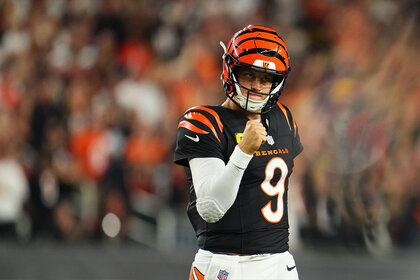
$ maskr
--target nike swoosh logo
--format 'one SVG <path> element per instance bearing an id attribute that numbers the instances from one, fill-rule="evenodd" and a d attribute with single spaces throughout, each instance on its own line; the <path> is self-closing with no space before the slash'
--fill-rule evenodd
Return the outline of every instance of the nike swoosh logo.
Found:
<path id="1" fill-rule="evenodd" d="M 287 270 L 290 271 L 296 268 L 296 266 L 289 267 L 287 264 Z"/>
<path id="2" fill-rule="evenodd" d="M 184 136 L 195 142 L 199 142 L 199 140 L 200 140 L 198 135 L 197 135 L 194 137 L 188 136 L 190 135 L 186 135 Z"/>

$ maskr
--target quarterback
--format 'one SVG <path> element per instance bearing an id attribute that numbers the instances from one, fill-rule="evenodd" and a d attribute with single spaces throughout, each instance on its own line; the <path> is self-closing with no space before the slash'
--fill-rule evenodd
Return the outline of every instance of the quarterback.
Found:
<path id="1" fill-rule="evenodd" d="M 228 280 L 241 279 L 298 279 L 297 268 L 293 257 L 288 251 L 289 230 L 287 204 L 288 181 L 293 169 L 294 159 L 303 149 L 299 136 L 298 128 L 289 109 L 278 101 L 290 70 L 288 50 L 285 43 L 275 30 L 261 25 L 250 25 L 235 33 L 226 47 L 222 42 L 223 52 L 223 65 L 222 80 L 225 93 L 227 97 L 223 104 L 211 106 L 197 106 L 189 109 L 179 119 L 174 160 L 176 164 L 183 165 L 190 183 L 190 202 L 188 206 L 188 216 L 196 233 L 199 249 L 191 266 L 190 279 L 224 279 Z"/>

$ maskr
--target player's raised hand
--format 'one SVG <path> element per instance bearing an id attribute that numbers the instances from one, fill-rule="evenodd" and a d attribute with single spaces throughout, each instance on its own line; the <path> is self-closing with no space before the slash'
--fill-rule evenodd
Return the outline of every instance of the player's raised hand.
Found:
<path id="1" fill-rule="evenodd" d="M 242 138 L 238 145 L 241 150 L 246 153 L 250 155 L 251 155 L 258 150 L 261 145 L 266 141 L 267 137 L 267 133 L 265 127 L 259 122 L 251 120 L 247 122 Z"/>

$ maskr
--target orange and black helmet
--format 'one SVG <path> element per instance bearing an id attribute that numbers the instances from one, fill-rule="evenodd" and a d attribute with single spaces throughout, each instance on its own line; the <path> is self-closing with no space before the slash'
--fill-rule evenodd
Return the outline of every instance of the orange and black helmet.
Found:
<path id="1" fill-rule="evenodd" d="M 226 95 L 239 106 L 245 110 L 252 113 L 267 113 L 276 103 L 280 95 L 285 81 L 290 70 L 288 50 L 285 43 L 275 30 L 261 25 L 249 25 L 236 33 L 229 42 L 227 47 L 221 42 L 222 47 L 224 48 L 223 61 L 223 72 L 221 77 Z M 247 67 L 257 71 L 268 73 L 274 75 L 273 84 L 267 98 L 260 101 L 255 101 L 243 96 L 240 92 L 242 88 L 248 89 L 240 85 L 237 79 L 235 71 L 240 67 Z"/>

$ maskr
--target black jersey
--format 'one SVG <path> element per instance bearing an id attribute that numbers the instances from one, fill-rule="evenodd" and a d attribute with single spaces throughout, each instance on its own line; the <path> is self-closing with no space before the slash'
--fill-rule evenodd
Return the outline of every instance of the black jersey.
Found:
<path id="1" fill-rule="evenodd" d="M 289 110 L 279 102 L 264 118 L 267 130 L 267 140 L 254 155 L 244 173 L 235 202 L 220 220 L 215 223 L 206 223 L 198 213 L 196 207 L 196 198 L 188 163 L 189 158 L 217 157 L 227 163 L 235 147 L 240 141 L 248 119 L 242 112 L 229 109 L 222 106 L 200 106 L 189 109 L 179 120 L 174 162 L 184 166 L 188 179 L 191 184 L 190 193 L 190 202 L 188 206 L 188 215 L 197 235 L 199 248 L 215 252 L 247 254 L 276 253 L 288 250 L 288 226 L 287 200 L 288 180 L 293 168 L 293 160 L 303 149 L 299 136 L 297 127 Z"/>

